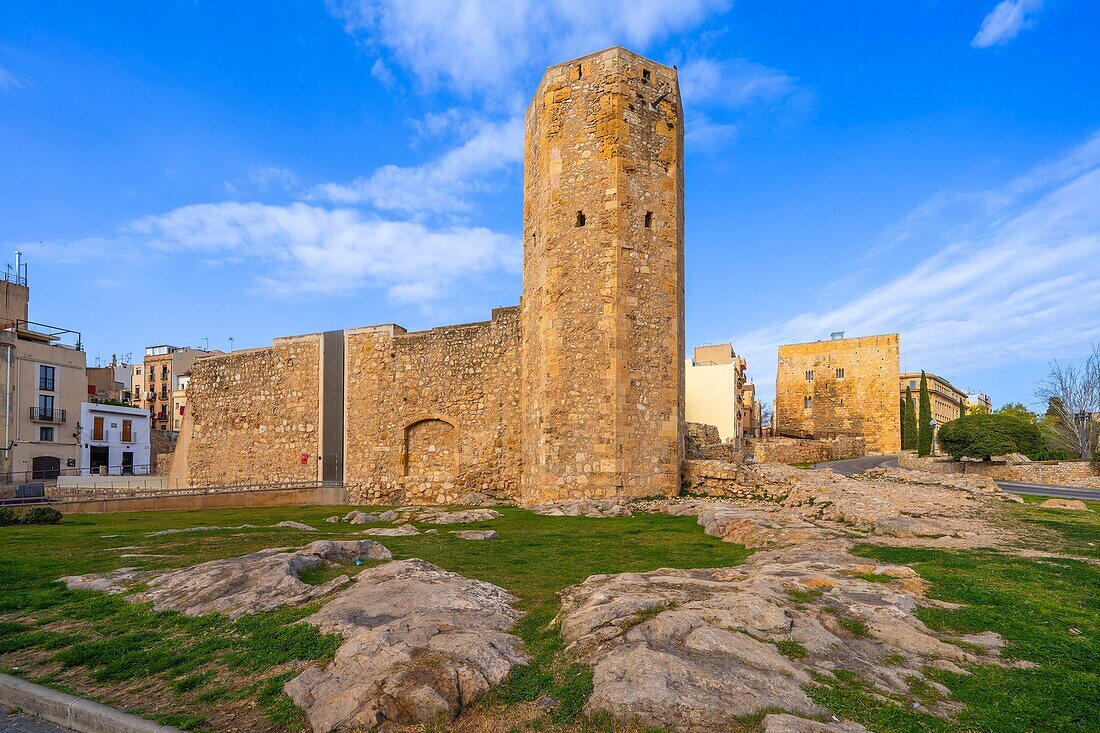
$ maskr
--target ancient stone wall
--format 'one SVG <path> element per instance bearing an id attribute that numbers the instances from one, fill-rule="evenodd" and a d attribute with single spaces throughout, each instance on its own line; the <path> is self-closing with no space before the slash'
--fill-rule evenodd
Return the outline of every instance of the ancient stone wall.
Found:
<path id="1" fill-rule="evenodd" d="M 765 462 L 790 464 L 803 463 L 816 463 L 864 456 L 866 452 L 863 437 L 840 436 L 829 439 L 800 439 L 779 437 L 748 440 L 747 448 L 751 451 L 754 460 L 761 463 Z"/>
<path id="2" fill-rule="evenodd" d="M 1012 463 L 1004 461 L 958 461 L 948 458 L 927 456 L 919 458 L 914 451 L 906 451 L 899 454 L 899 468 L 944 474 L 979 475 L 996 480 L 1040 484 L 1100 488 L 1100 470 L 1095 463 L 1083 460 L 1071 461 L 1045 461 Z"/>
<path id="3" fill-rule="evenodd" d="M 548 69 L 526 114 L 525 152 L 522 392 L 523 445 L 522 500 L 529 503 L 574 498 L 612 498 L 677 492 L 682 451 L 684 322 L 683 205 L 683 129 L 676 71 L 617 47 Z"/>
<path id="4" fill-rule="evenodd" d="M 320 400 L 320 334 L 277 339 L 272 347 L 238 352 L 196 360 L 186 394 L 193 425 L 187 454 L 188 480 L 191 486 L 208 486 L 312 481 L 317 479 L 318 431 Z"/>
<path id="5" fill-rule="evenodd" d="M 839 436 L 862 436 L 866 442 L 866 452 L 874 454 L 894 453 L 900 451 L 900 413 L 897 386 L 899 382 L 899 339 L 897 334 L 833 340 L 779 346 L 775 417 L 778 435 L 801 438 L 833 438 Z"/>
<path id="6" fill-rule="evenodd" d="M 518 497 L 520 465 L 519 404 L 519 308 L 495 309 L 491 321 L 406 334 L 400 327 L 384 326 L 352 330 L 347 333 L 345 481 L 353 501 L 447 503 L 472 490 L 504 498 Z"/>

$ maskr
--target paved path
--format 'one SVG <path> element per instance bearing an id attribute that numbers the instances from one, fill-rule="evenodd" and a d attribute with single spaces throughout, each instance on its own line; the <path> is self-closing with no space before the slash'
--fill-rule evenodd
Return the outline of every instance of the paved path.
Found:
<path id="1" fill-rule="evenodd" d="M 897 457 L 892 455 L 883 455 L 879 456 L 867 456 L 859 458 L 827 462 L 815 464 L 814 468 L 827 468 L 846 476 L 852 476 L 872 468 L 883 467 L 897 467 Z"/>
<path id="2" fill-rule="evenodd" d="M 20 714 L 4 714 L 0 719 L 0 732 L 7 733 L 72 733 L 68 729 L 62 728 L 47 722 L 36 719 L 32 717 Z"/>
<path id="3" fill-rule="evenodd" d="M 1100 501 L 1100 489 L 1052 485 L 1035 484 L 1001 481 L 996 481 L 1002 490 L 1009 493 L 1061 498 L 1080 499 L 1092 501 Z M 859 458 L 815 464 L 815 468 L 827 468 L 846 476 L 852 476 L 874 467 L 897 467 L 897 456 L 868 456 Z"/>

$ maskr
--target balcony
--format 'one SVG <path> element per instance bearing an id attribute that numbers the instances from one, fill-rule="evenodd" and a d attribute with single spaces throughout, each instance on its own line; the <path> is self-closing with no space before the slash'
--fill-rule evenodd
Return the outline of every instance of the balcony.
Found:
<path id="1" fill-rule="evenodd" d="M 65 423 L 67 415 L 65 409 L 30 407 L 30 420 L 36 422 L 59 423 Z"/>

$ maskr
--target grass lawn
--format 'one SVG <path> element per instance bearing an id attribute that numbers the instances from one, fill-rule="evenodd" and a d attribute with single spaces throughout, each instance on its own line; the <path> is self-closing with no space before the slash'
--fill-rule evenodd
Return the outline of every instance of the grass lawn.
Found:
<path id="1" fill-rule="evenodd" d="M 294 547 L 322 537 L 350 536 L 363 527 L 323 524 L 322 519 L 338 511 L 331 507 L 72 516 L 56 526 L 1 527 L 0 660 L 5 672 L 16 666 L 28 678 L 101 699 L 190 730 L 293 731 L 303 729 L 303 718 L 280 690 L 305 661 L 330 659 L 339 641 L 297 621 L 314 607 L 257 614 L 232 623 L 214 615 L 191 620 L 174 613 L 157 613 L 99 593 L 68 590 L 53 581 L 59 576 L 104 571 L 124 566 L 177 567 L 272 547 Z M 932 672 L 966 706 L 955 721 L 943 721 L 900 702 L 870 696 L 858 676 L 840 674 L 810 692 L 841 717 L 858 720 L 876 731 L 1100 731 L 1100 567 L 1076 560 L 1026 558 L 984 551 L 947 551 L 866 546 L 858 551 L 879 560 L 911 565 L 932 583 L 931 596 L 968 605 L 956 611 L 925 609 L 920 613 L 929 626 L 953 632 L 996 631 L 1006 638 L 1005 657 L 1039 664 L 1037 669 L 976 668 L 969 676 Z M 733 565 L 744 560 L 747 550 L 704 535 L 692 517 L 649 515 L 602 520 L 541 516 L 505 508 L 503 518 L 462 528 L 492 527 L 501 539 L 485 542 L 459 540 L 440 527 L 437 535 L 377 538 L 399 558 L 420 557 L 453 571 L 495 583 L 515 593 L 527 615 L 517 626 L 533 659 L 474 710 L 490 716 L 548 693 L 560 706 L 526 727 L 541 730 L 613 730 L 607 719 L 586 720 L 578 715 L 591 688 L 591 671 L 566 659 L 553 621 L 559 590 L 596 573 Z M 1015 519 L 1029 531 L 1028 548 L 1095 558 L 1100 537 L 1100 503 L 1089 513 L 1041 509 L 1032 503 L 1010 506 Z M 210 525 L 272 524 L 283 519 L 301 520 L 322 530 L 314 533 L 268 528 L 147 536 L 152 530 Z M 935 695 L 933 687 L 917 685 L 914 695 Z M 736 730 L 756 729 L 750 720 Z M 156 556 L 121 558 L 121 553 Z"/>
<path id="2" fill-rule="evenodd" d="M 258 614 L 233 622 L 214 615 L 194 619 L 173 613 L 155 613 L 116 597 L 88 591 L 71 591 L 55 581 L 59 576 L 100 572 L 126 566 L 149 568 L 179 567 L 274 547 L 297 547 L 319 538 L 353 537 L 363 526 L 323 523 L 323 518 L 348 508 L 311 507 L 70 516 L 57 526 L 0 527 L 4 550 L 0 558 L 0 668 L 10 673 L 14 666 L 29 679 L 97 698 L 189 730 L 294 731 L 304 729 L 304 718 L 280 690 L 304 660 L 331 659 L 340 640 L 295 622 L 317 606 Z M 456 539 L 444 525 L 436 535 L 377 538 L 399 558 L 419 557 L 466 576 L 493 582 L 516 594 L 527 616 L 517 625 L 534 663 L 518 671 L 485 705 L 533 700 L 546 691 L 562 703 L 552 716 L 562 721 L 577 716 L 591 686 L 588 669 L 562 661 L 560 637 L 550 623 L 558 607 L 556 592 L 593 574 L 649 570 L 661 567 L 708 567 L 739 564 L 749 553 L 745 549 L 704 535 L 692 517 L 653 515 L 597 520 L 573 517 L 545 517 L 506 507 L 502 519 L 460 527 L 498 530 L 499 540 L 484 542 Z M 265 528 L 147 536 L 153 530 L 202 526 L 268 525 L 290 518 L 318 527 L 320 532 Z M 321 583 L 325 575 L 304 580 Z M 123 558 L 122 554 L 157 556 Z"/>

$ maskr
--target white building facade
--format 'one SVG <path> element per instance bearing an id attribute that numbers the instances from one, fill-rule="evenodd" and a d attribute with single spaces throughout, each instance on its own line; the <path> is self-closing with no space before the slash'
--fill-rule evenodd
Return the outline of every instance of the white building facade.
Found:
<path id="1" fill-rule="evenodd" d="M 86 402 L 81 405 L 80 423 L 81 447 L 80 467 L 82 475 L 139 475 L 149 473 L 150 457 L 150 415 L 145 409 Z"/>

